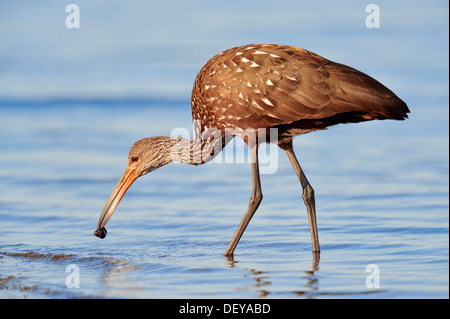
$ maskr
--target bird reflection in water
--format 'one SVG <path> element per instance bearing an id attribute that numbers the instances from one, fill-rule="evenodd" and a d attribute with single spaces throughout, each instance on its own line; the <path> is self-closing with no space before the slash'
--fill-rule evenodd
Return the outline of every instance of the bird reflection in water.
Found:
<path id="1" fill-rule="evenodd" d="M 242 268 L 238 266 L 239 261 L 235 260 L 234 256 L 226 256 L 227 264 L 226 262 L 227 267 L 234 269 L 239 269 L 247 271 L 249 273 L 242 276 L 245 278 L 250 278 L 254 279 L 255 283 L 236 290 L 255 290 L 260 294 L 256 297 L 262 298 L 268 296 L 272 293 L 270 286 L 272 286 L 270 271 L 263 271 L 252 268 Z M 302 289 L 291 291 L 295 296 L 308 298 L 310 294 L 313 295 L 313 292 L 318 290 L 318 279 L 315 273 L 319 270 L 320 253 L 312 253 L 312 264 L 311 269 L 301 271 L 298 276 L 304 281 L 307 282 L 300 288 Z"/>

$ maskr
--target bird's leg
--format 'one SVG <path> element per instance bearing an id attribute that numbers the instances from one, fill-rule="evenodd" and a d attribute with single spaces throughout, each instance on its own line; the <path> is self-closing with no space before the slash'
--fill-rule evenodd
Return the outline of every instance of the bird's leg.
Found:
<path id="1" fill-rule="evenodd" d="M 259 171 L 258 154 L 258 147 L 259 146 L 255 145 L 250 148 L 252 171 L 252 193 L 250 199 L 248 208 L 234 236 L 225 252 L 224 256 L 232 256 L 235 249 L 240 239 L 252 217 L 259 206 L 263 196 L 262 195 L 261 188 Z"/>
<path id="2" fill-rule="evenodd" d="M 300 166 L 293 150 L 291 146 L 290 148 L 286 149 L 285 150 L 292 165 L 300 181 L 301 185 L 303 189 L 303 199 L 305 204 L 307 208 L 308 217 L 312 242 L 313 252 L 320 252 L 320 250 L 318 234 L 316 218 L 315 200 L 314 195 L 314 191 L 307 179 Z"/>

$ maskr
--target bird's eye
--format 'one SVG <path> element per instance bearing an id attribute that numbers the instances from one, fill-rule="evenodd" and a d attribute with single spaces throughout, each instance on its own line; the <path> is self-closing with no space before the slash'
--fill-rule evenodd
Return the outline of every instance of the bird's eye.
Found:
<path id="1" fill-rule="evenodd" d="M 136 156 L 132 156 L 131 158 L 131 162 L 136 162 L 140 159 Z"/>

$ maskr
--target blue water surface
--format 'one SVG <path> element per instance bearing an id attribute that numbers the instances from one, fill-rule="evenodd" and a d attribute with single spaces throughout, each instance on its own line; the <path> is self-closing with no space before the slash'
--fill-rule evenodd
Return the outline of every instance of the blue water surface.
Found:
<path id="1" fill-rule="evenodd" d="M 377 1 L 380 12 L 380 28 L 366 27 L 367 3 L 360 1 L 310 3 L 299 1 L 217 2 L 147 1 L 119 2 L 79 0 L 80 29 L 67 29 L 65 3 L 50 1 L 1 1 L 0 7 L 0 298 L 448 298 L 448 178 L 449 174 L 448 23 L 448 3 L 441 1 Z M 168 135 L 181 128 L 192 134 L 190 95 L 196 74 L 209 58 L 226 48 L 251 43 L 282 43 L 302 47 L 370 74 L 394 91 L 412 110 L 407 121 L 377 121 L 336 127 L 295 138 L 295 152 L 316 193 L 318 225 L 322 251 L 319 258 L 312 254 L 306 210 L 301 198 L 301 187 L 283 150 L 278 150 L 275 172 L 261 176 L 264 198 L 231 259 L 222 256 L 248 204 L 251 188 L 250 163 L 213 163 L 195 167 L 172 163 L 134 182 L 108 224 L 108 235 L 103 241 L 92 235 L 102 208 L 124 170 L 130 145 L 140 138 L 156 135 Z M 224 149 L 233 156 L 233 148 L 241 150 L 239 142 Z"/>

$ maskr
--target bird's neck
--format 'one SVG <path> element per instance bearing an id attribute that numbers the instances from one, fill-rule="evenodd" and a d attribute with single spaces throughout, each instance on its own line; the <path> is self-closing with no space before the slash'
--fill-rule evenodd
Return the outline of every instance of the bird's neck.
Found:
<path id="1" fill-rule="evenodd" d="M 209 137 L 205 139 L 197 136 L 194 140 L 190 140 L 183 138 L 171 138 L 172 148 L 171 146 L 170 157 L 171 161 L 176 161 L 191 165 L 198 165 L 206 163 L 212 160 L 216 156 L 217 156 L 226 144 L 221 135 L 218 136 L 214 135 L 209 135 Z"/>

